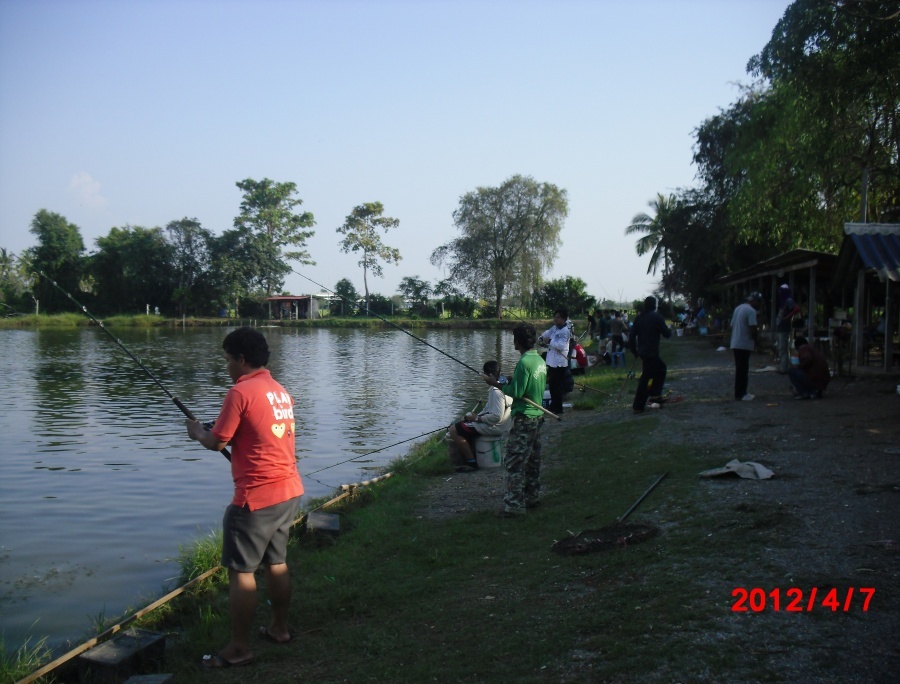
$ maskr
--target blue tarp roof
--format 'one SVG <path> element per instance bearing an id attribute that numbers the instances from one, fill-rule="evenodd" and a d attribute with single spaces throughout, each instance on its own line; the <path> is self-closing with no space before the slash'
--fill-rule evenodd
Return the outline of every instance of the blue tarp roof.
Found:
<path id="1" fill-rule="evenodd" d="M 866 268 L 874 270 L 882 281 L 891 280 L 896 282 L 900 281 L 900 224 L 875 224 L 847 223 L 844 229 L 845 234 L 851 239 L 856 248 L 860 260 Z"/>

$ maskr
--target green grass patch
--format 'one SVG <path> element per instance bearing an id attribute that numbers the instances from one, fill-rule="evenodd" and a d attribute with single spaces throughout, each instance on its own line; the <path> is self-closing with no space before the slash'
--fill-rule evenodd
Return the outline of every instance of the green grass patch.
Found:
<path id="1" fill-rule="evenodd" d="M 34 672 L 52 659 L 52 654 L 46 646 L 46 640 L 42 639 L 33 643 L 29 640 L 15 651 L 8 651 L 4 642 L 2 635 L 0 635 L 0 682 L 16 682 Z"/>
<path id="2" fill-rule="evenodd" d="M 40 314 L 30 314 L 0 319 L 0 328 L 73 328 L 90 325 L 91 323 L 90 319 L 79 313 L 63 313 L 50 315 Z"/>

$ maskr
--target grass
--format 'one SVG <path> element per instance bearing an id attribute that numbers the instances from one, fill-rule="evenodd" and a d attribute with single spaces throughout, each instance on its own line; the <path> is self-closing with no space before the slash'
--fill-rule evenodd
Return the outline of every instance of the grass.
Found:
<path id="1" fill-rule="evenodd" d="M 50 315 L 40 314 L 29 314 L 13 317 L 0 319 L 0 328 L 75 328 L 90 325 L 91 322 L 89 318 L 80 313 L 63 313 Z"/>
<path id="2" fill-rule="evenodd" d="M 178 561 L 181 568 L 181 573 L 178 581 L 178 585 L 183 585 L 206 572 L 218 566 L 221 558 L 222 540 L 222 530 L 217 530 L 204 535 L 189 544 L 179 546 L 179 556 Z M 213 577 L 219 582 L 225 584 L 223 580 L 226 574 L 224 570 Z"/>
<path id="3" fill-rule="evenodd" d="M 42 639 L 32 644 L 30 640 L 13 652 L 9 652 L 6 647 L 2 635 L 0 635 L 0 682 L 15 682 L 27 676 L 39 668 L 43 663 L 48 662 L 52 659 L 52 655 L 46 645 L 46 640 Z"/>

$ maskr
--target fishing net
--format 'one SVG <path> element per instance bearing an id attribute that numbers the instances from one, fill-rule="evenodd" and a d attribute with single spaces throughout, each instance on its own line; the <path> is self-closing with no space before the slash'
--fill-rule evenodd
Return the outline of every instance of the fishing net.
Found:
<path id="1" fill-rule="evenodd" d="M 597 529 L 586 530 L 561 540 L 554 542 L 551 549 L 562 555 L 580 555 L 613 548 L 622 548 L 645 541 L 657 535 L 659 531 L 657 527 L 644 523 L 627 523 L 617 522 Z"/>

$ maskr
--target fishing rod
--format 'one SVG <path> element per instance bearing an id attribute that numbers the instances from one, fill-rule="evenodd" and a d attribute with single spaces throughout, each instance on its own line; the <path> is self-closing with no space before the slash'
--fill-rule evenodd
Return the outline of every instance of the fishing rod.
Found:
<path id="1" fill-rule="evenodd" d="M 630 372 L 628 371 L 619 392 L 616 397 L 615 401 L 617 404 L 621 396 L 629 379 L 634 378 L 634 369 L 638 358 L 635 354 Z"/>
<path id="2" fill-rule="evenodd" d="M 476 370 L 461 360 L 442 350 L 393 322 L 370 310 L 367 303 L 364 311 L 369 315 L 375 316 L 385 323 L 395 328 L 465 367 L 475 373 L 481 375 L 481 371 Z M 294 269 L 289 269 L 295 274 L 307 280 L 333 295 L 338 297 L 352 306 L 361 309 L 362 307 L 352 302 L 330 289 Z"/>
<path id="3" fill-rule="evenodd" d="M 194 415 L 177 397 L 173 395 L 153 373 L 111 332 L 82 304 L 75 299 L 72 295 L 41 270 L 37 268 L 37 273 L 48 281 L 78 307 L 116 343 L 153 381 L 173 402 L 187 418 L 193 421 L 198 421 Z M 231 455 L 226 447 L 219 451 L 231 462 Z"/>
<path id="4" fill-rule="evenodd" d="M 481 376 L 482 372 L 475 369 L 459 359 L 438 348 L 413 334 L 405 329 L 374 312 L 370 311 L 367 304 L 366 309 L 367 314 L 373 315 L 388 324 L 438 352 L 462 365 L 468 369 Z M 323 285 L 291 268 L 293 273 L 311 282 L 324 290 L 340 298 L 349 304 L 354 305 L 349 300 L 333 291 Z M 542 406 L 524 397 L 521 397 L 525 402 L 542 411 L 548 415 L 558 420 L 562 419 Z"/>

